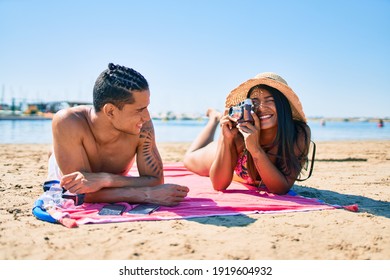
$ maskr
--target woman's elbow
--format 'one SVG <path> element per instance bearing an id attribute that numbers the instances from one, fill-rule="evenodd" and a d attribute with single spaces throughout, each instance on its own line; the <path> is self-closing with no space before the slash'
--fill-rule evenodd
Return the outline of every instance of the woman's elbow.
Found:
<path id="1" fill-rule="evenodd" d="M 213 185 L 213 189 L 216 191 L 223 191 L 227 189 L 227 186 Z"/>
<path id="2" fill-rule="evenodd" d="M 268 188 L 269 191 L 274 194 L 279 195 L 285 195 L 289 192 L 292 187 L 292 185 L 278 185 L 273 188 Z"/>
<path id="3" fill-rule="evenodd" d="M 230 184 L 231 183 L 224 182 L 220 182 L 216 181 L 211 178 L 212 185 L 214 190 L 218 191 L 222 191 L 227 189 Z"/>
<path id="4" fill-rule="evenodd" d="M 277 195 L 286 195 L 289 191 L 289 189 L 280 189 L 282 190 L 278 190 L 271 192 Z"/>

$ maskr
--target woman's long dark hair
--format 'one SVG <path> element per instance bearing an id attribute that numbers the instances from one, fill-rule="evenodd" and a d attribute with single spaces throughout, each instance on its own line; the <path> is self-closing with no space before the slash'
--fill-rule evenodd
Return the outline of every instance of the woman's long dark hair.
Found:
<path id="1" fill-rule="evenodd" d="M 287 98 L 277 89 L 264 85 L 259 85 L 250 89 L 247 96 L 249 97 L 254 88 L 264 89 L 269 91 L 274 98 L 278 122 L 277 133 L 274 141 L 270 144 L 262 147 L 268 154 L 276 157 L 276 166 L 286 177 L 290 176 L 294 176 L 299 173 L 303 165 L 307 158 L 310 142 L 310 129 L 304 121 L 293 120 L 291 107 Z M 248 152 L 248 169 L 250 177 L 255 181 L 261 179 L 254 164 L 252 156 Z M 305 138 L 305 143 L 304 147 L 297 147 L 301 149 L 300 156 L 297 157 L 294 151 L 298 137 L 302 132 Z M 269 151 L 277 145 L 277 154 L 270 154 Z"/>

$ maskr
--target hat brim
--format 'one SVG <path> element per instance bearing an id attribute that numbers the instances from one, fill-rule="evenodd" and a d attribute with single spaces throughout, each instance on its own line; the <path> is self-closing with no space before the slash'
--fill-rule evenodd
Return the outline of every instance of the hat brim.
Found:
<path id="1" fill-rule="evenodd" d="M 288 100 L 291 106 L 293 119 L 298 120 L 303 122 L 307 122 L 305 115 L 303 111 L 302 105 L 298 97 L 295 93 L 289 86 L 285 84 L 270 78 L 253 78 L 243 83 L 236 88 L 231 91 L 227 97 L 225 103 L 225 107 L 229 108 L 236 105 L 246 99 L 248 93 L 251 88 L 257 85 L 266 85 L 276 89 L 280 91 Z"/>

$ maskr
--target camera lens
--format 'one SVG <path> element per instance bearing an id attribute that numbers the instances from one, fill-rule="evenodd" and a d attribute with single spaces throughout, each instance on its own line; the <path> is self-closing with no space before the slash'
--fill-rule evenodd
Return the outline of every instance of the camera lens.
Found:
<path id="1" fill-rule="evenodd" d="M 234 106 L 229 109 L 229 116 L 238 120 L 242 118 L 242 107 L 240 106 Z"/>

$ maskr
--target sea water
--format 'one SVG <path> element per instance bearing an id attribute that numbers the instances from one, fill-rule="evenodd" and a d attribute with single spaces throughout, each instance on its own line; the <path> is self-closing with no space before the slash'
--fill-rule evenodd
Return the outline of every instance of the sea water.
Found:
<path id="1" fill-rule="evenodd" d="M 379 128 L 375 122 L 359 121 L 353 121 L 349 122 L 341 121 L 329 121 L 324 125 L 317 121 L 309 121 L 312 133 L 312 137 L 314 141 L 365 140 L 390 140 L 390 123 L 386 122 L 383 128 Z M 48 144 L 52 143 L 51 120 L 0 120 L 0 144 L 10 143 L 19 144 L 27 143 Z M 157 120 L 153 120 L 157 142 L 192 142 L 204 127 L 207 120 L 202 120 L 173 120 L 167 121 Z M 220 134 L 218 128 L 216 134 Z"/>

